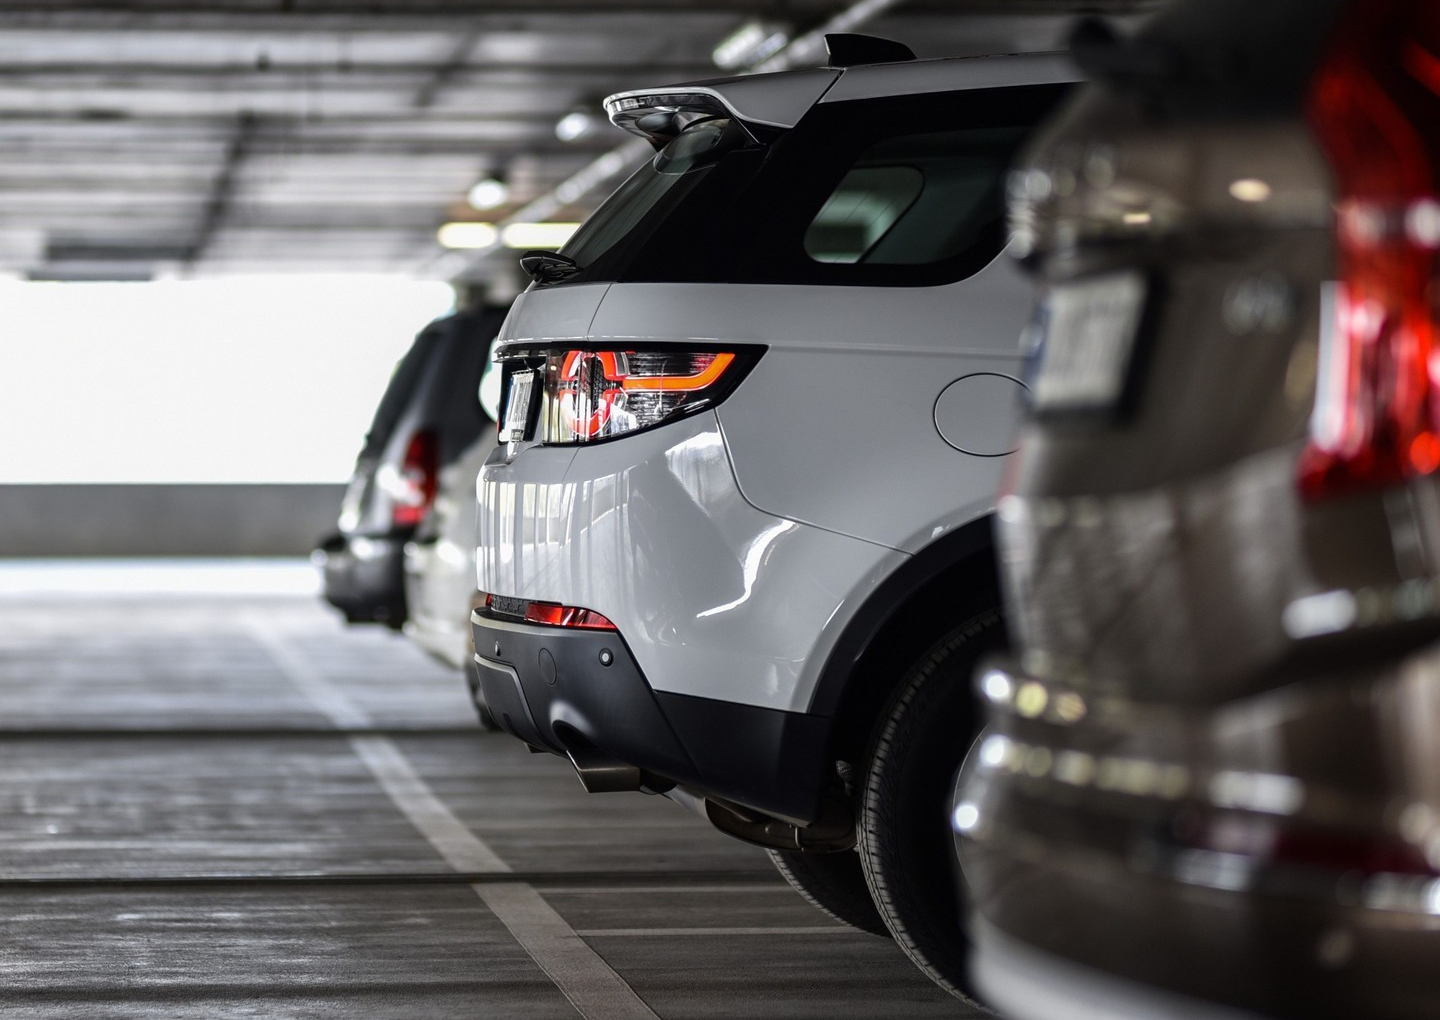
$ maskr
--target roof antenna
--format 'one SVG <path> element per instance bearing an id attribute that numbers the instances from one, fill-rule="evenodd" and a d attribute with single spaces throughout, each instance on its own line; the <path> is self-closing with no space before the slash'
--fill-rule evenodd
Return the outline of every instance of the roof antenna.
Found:
<path id="1" fill-rule="evenodd" d="M 842 33 L 832 33 L 824 36 L 828 56 L 827 67 L 846 67 L 869 64 L 916 60 L 915 54 L 908 46 L 892 40 L 860 34 Z"/>

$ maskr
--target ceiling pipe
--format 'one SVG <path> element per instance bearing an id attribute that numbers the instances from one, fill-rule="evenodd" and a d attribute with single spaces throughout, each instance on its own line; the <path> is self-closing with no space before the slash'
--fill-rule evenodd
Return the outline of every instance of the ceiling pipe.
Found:
<path id="1" fill-rule="evenodd" d="M 497 225 L 499 234 L 510 223 L 544 221 L 635 166 L 654 151 L 649 142 L 641 138 L 632 138 L 594 160 L 546 193 L 513 212 Z M 825 53 L 824 35 L 850 32 L 905 1 L 901 0 L 859 0 L 813 30 L 793 39 L 781 50 L 757 64 L 740 70 L 739 74 L 766 73 L 816 65 Z M 497 243 L 486 248 L 443 255 L 432 265 L 443 277 L 460 278 L 501 246 Z"/>

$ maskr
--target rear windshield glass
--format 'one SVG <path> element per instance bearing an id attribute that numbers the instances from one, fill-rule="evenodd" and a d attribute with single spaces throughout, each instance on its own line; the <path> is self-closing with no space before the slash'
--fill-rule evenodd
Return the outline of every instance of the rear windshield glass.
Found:
<path id="1" fill-rule="evenodd" d="M 606 256 L 623 240 L 632 249 L 647 237 L 646 220 L 657 221 L 684 201 L 685 196 L 702 182 L 712 168 L 730 153 L 754 144 L 744 131 L 730 119 L 710 118 L 690 125 L 627 180 L 584 224 L 560 251 L 587 269 L 604 273 Z M 596 279 L 590 271 L 585 279 Z"/>
<path id="2" fill-rule="evenodd" d="M 563 251 L 584 268 L 568 282 L 738 282 L 916 286 L 951 282 L 976 272 L 997 255 L 1006 241 L 1002 186 L 1007 165 L 1029 131 L 1054 107 L 1069 86 L 1038 85 L 905 96 L 818 105 L 790 131 L 758 142 L 728 120 L 716 119 L 693 124 L 628 180 L 585 224 Z"/>
<path id="3" fill-rule="evenodd" d="M 364 443 L 361 456 L 377 456 L 384 449 L 424 375 L 426 363 L 431 359 L 444 334 L 443 327 L 437 322 L 429 325 L 417 336 L 411 347 L 398 363 L 379 403 Z"/>

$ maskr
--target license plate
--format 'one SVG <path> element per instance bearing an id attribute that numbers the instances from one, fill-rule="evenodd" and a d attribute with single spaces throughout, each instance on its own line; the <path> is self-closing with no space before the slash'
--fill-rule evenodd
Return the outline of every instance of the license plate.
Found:
<path id="1" fill-rule="evenodd" d="M 1105 410 L 1114 408 L 1122 398 L 1132 358 L 1146 292 L 1146 279 L 1138 272 L 1124 272 L 1058 285 L 1051 290 L 1044 311 L 1045 326 L 1037 366 L 1030 384 L 1032 407 L 1038 412 Z"/>
<path id="2" fill-rule="evenodd" d="M 518 442 L 524 439 L 530 413 L 535 380 L 537 373 L 533 371 L 521 371 L 511 377 L 504 421 L 502 431 L 506 442 Z"/>

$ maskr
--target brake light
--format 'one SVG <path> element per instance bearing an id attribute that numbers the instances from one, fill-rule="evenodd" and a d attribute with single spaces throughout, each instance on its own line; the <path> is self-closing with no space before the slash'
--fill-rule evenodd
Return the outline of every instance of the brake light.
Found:
<path id="1" fill-rule="evenodd" d="M 416 526 L 424 519 L 435 499 L 438 488 L 438 439 L 433 429 L 422 429 L 415 433 L 408 444 L 402 465 L 390 492 L 393 502 L 392 521 L 396 527 Z"/>
<path id="2" fill-rule="evenodd" d="M 498 598 L 492 594 L 486 593 L 484 601 L 486 610 L 503 615 L 515 616 L 527 622 L 550 626 L 580 629 L 613 630 L 619 629 L 607 618 L 592 610 L 553 603 L 507 598 Z"/>
<path id="3" fill-rule="evenodd" d="M 1392 484 L 1440 470 L 1440 353 L 1436 349 L 1435 258 L 1440 245 L 1440 201 L 1437 197 L 1440 138 L 1440 12 L 1434 4 L 1409 0 L 1367 0 L 1355 3 L 1343 19 L 1311 85 L 1309 119 L 1336 179 L 1337 282 L 1334 318 L 1322 345 L 1320 373 L 1310 439 L 1297 467 L 1299 490 L 1309 500 Z"/>
<path id="4" fill-rule="evenodd" d="M 736 386 L 756 357 L 748 351 L 693 350 L 674 348 L 657 350 L 613 349 L 557 349 L 513 355 L 532 365 L 543 358 L 540 368 L 544 397 L 534 435 L 539 441 L 555 444 L 584 443 L 624 435 L 715 404 Z M 513 380 L 536 369 L 515 367 L 507 376 Z"/>

